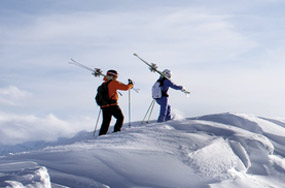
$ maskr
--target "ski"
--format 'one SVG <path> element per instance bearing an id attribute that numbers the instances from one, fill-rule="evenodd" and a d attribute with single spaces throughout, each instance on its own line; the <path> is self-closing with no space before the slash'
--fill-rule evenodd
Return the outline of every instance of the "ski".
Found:
<path id="1" fill-rule="evenodd" d="M 151 72 L 156 72 L 161 76 L 169 80 L 170 80 L 169 78 L 160 71 L 159 72 L 158 67 L 157 65 L 153 63 L 149 63 L 139 56 L 138 54 L 134 53 L 133 55 L 135 56 L 147 65 L 148 65 L 149 68 Z M 187 95 L 191 94 L 190 93 L 190 92 L 184 89 L 182 90 L 181 91 Z"/>
<path id="2" fill-rule="evenodd" d="M 143 59 L 135 53 L 133 55 L 135 56 L 147 65 L 148 65 L 151 72 L 156 72 L 163 77 L 167 79 L 169 79 L 169 78 L 165 76 L 162 72 L 157 69 L 159 67 L 157 65 L 153 63 L 149 63 Z"/>
<path id="3" fill-rule="evenodd" d="M 88 67 L 78 62 L 71 58 L 69 64 L 72 64 L 85 69 L 90 71 L 94 73 L 92 74 L 96 77 L 103 76 L 105 76 L 105 74 L 103 74 L 102 70 L 98 68 L 94 68 L 94 69 Z"/>

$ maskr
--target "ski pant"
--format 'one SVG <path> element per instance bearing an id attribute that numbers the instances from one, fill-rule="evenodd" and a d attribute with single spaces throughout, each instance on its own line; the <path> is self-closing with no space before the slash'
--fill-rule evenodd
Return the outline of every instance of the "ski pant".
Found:
<path id="1" fill-rule="evenodd" d="M 113 115 L 116 119 L 116 122 L 114 126 L 114 132 L 122 131 L 121 130 L 123 124 L 124 118 L 124 117 L 120 108 L 118 105 L 114 105 L 116 106 L 111 106 L 103 108 L 102 107 L 103 120 L 99 134 L 99 135 L 103 135 L 107 134 L 111 120 L 111 119 Z"/>
<path id="2" fill-rule="evenodd" d="M 168 97 L 164 96 L 162 98 L 156 99 L 156 101 L 160 106 L 160 111 L 159 116 L 157 122 L 162 122 L 167 121 L 171 119 L 171 107 L 168 103 Z"/>

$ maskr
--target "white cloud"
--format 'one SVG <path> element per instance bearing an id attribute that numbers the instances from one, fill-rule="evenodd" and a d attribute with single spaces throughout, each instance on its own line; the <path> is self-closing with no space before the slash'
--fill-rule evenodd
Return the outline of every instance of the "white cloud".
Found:
<path id="1" fill-rule="evenodd" d="M 39 117 L 32 115 L 16 115 L 18 114 L 0 112 L 0 144 L 17 144 L 30 141 L 53 141 L 60 137 L 68 137 L 82 130 L 89 130 L 93 128 L 89 123 L 93 123 L 93 119 L 86 117 L 82 117 L 78 119 L 70 119 L 66 121 L 58 118 L 52 114 L 47 115 L 44 117 Z"/>
<path id="2" fill-rule="evenodd" d="M 24 90 L 22 90 L 15 86 L 10 86 L 6 88 L 0 88 L 0 104 L 5 105 L 19 105 L 23 103 L 22 101 L 32 96 L 33 95 L 29 92 Z"/>

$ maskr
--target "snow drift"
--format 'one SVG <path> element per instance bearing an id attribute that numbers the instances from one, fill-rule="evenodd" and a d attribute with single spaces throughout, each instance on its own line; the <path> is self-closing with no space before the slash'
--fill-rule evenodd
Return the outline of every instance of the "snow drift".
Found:
<path id="1" fill-rule="evenodd" d="M 143 125 L 134 122 L 132 128 L 125 128 L 122 132 L 110 134 L 93 139 L 90 133 L 82 133 L 78 136 L 63 142 L 48 144 L 43 144 L 44 148 L 26 152 L 3 155 L 0 160 L 0 187 L 56 187 L 135 188 L 171 188 L 175 187 L 184 188 L 241 188 L 272 187 L 279 188 L 284 187 L 285 179 L 285 121 L 262 118 L 243 114 L 225 113 L 173 121 Z"/>
<path id="2" fill-rule="evenodd" d="M 19 188 L 24 187 L 51 187 L 49 174 L 48 173 L 46 167 L 40 166 L 37 163 L 33 162 L 25 161 L 27 162 L 20 162 L 12 163 L 0 164 L 1 173 L 0 176 L 1 183 L 1 187 L 15 187 Z"/>

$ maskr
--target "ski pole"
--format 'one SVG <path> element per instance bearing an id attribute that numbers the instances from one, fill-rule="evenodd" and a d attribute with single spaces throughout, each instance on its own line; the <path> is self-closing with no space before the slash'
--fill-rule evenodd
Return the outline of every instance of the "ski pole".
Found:
<path id="1" fill-rule="evenodd" d="M 152 112 L 151 108 L 152 110 L 155 103 L 154 98 L 149 106 L 147 111 L 143 119 L 142 124 L 143 124 L 147 116 L 150 111 L 151 109 L 151 111 Z M 150 114 L 148 120 L 148 122 L 150 118 L 151 112 Z"/>
<path id="2" fill-rule="evenodd" d="M 96 123 L 95 128 L 93 134 L 93 136 L 95 136 L 97 128 L 99 121 L 102 109 L 100 108 L 99 112 Z"/>
<path id="3" fill-rule="evenodd" d="M 153 104 L 150 112 L 149 115 L 147 123 L 149 123 L 150 118 L 155 105 L 155 101 L 153 99 Z"/>
<path id="4" fill-rule="evenodd" d="M 129 127 L 131 127 L 131 90 L 129 90 L 128 93 L 128 102 L 129 104 L 128 103 L 129 117 Z"/>

